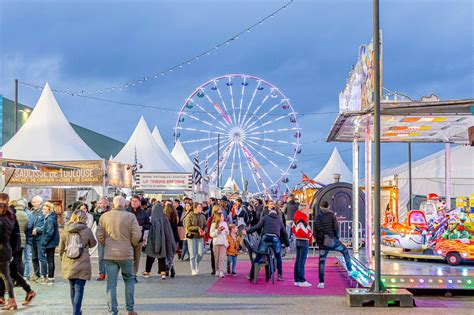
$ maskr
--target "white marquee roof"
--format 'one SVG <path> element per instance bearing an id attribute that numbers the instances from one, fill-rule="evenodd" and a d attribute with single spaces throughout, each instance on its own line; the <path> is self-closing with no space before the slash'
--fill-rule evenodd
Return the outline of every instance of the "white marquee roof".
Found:
<path id="1" fill-rule="evenodd" d="M 31 114 L 23 126 L 18 131 L 3 147 L 3 157 L 13 159 L 40 161 L 66 161 L 97 160 L 101 159 L 76 133 L 64 115 L 54 96 L 48 83 L 46 83 L 41 95 Z"/>
<path id="2" fill-rule="evenodd" d="M 174 146 L 172 151 L 171 154 L 173 157 L 181 166 L 186 172 L 193 172 L 194 166 L 193 162 L 191 160 L 188 155 L 179 139 L 178 139 Z"/>
<path id="3" fill-rule="evenodd" d="M 155 140 L 160 147 L 173 162 L 177 165 L 184 169 L 184 168 L 171 154 L 162 137 L 157 127 L 158 126 L 155 126 L 152 132 L 152 135 Z"/>
<path id="4" fill-rule="evenodd" d="M 342 159 L 336 146 L 335 147 L 328 161 L 324 167 L 314 179 L 315 181 L 326 185 L 330 184 L 334 182 L 334 174 L 340 174 L 340 182 L 352 183 L 353 179 L 352 177 L 352 173 Z"/>
<path id="5" fill-rule="evenodd" d="M 119 153 L 114 157 L 114 161 L 130 164 L 135 164 L 135 153 L 137 158 L 137 162 L 142 164 L 142 168 L 137 172 L 177 172 L 182 173 L 184 172 L 183 168 L 170 158 L 170 155 L 159 146 L 153 137 L 144 118 L 142 116 L 128 141 Z"/>

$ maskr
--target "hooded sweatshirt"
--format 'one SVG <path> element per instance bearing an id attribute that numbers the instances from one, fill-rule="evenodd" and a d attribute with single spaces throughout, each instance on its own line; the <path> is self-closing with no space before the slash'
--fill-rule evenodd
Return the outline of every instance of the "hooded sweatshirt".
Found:
<path id="1" fill-rule="evenodd" d="M 85 223 L 73 223 L 67 225 L 61 235 L 59 246 L 59 254 L 61 261 L 62 274 L 65 279 L 74 279 L 91 280 L 91 268 L 90 257 L 88 249 L 94 247 L 97 243 L 91 230 Z M 71 233 L 77 233 L 80 235 L 84 248 L 82 254 L 79 258 L 75 259 L 68 258 L 66 254 L 65 255 L 67 239 Z"/>

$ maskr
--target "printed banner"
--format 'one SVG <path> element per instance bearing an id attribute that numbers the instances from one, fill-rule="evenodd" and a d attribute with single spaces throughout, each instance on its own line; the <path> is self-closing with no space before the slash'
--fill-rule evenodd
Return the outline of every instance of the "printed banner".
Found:
<path id="1" fill-rule="evenodd" d="M 145 191 L 147 190 L 152 191 L 187 191 L 192 190 L 192 173 L 138 173 L 135 175 L 136 185 L 136 190 Z"/>

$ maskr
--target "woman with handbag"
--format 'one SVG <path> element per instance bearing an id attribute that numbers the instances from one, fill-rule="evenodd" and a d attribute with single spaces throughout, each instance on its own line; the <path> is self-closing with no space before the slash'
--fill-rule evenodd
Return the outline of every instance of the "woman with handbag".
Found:
<path id="1" fill-rule="evenodd" d="M 319 281 L 318 288 L 324 288 L 324 269 L 327 255 L 331 250 L 339 252 L 343 254 L 347 269 L 353 278 L 358 273 L 352 269 L 351 259 L 347 248 L 339 239 L 339 224 L 336 216 L 334 212 L 330 210 L 329 202 L 323 200 L 320 205 L 320 210 L 316 219 L 316 239 L 319 249 Z"/>

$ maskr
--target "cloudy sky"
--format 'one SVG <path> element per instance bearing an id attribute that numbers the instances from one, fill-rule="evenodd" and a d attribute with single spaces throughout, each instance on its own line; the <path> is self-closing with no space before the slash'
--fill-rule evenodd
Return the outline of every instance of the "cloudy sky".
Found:
<path id="1" fill-rule="evenodd" d="M 195 56 L 234 35 L 283 5 L 284 1 L 24 1 L 2 0 L 0 4 L 0 94 L 13 99 L 13 79 L 41 85 L 48 81 L 55 90 L 85 90 L 111 87 L 155 73 Z M 338 112 L 338 92 L 343 88 L 350 66 L 355 63 L 359 45 L 369 42 L 372 32 L 371 1 L 359 0 L 295 1 L 285 10 L 236 41 L 193 63 L 169 74 L 125 90 L 91 95 L 95 97 L 176 110 L 170 111 L 125 106 L 71 96 L 57 95 L 58 102 L 70 121 L 123 141 L 127 140 L 140 116 L 144 115 L 150 126 L 158 125 L 169 147 L 173 144 L 173 128 L 177 118 L 177 112 L 192 91 L 207 80 L 228 73 L 243 73 L 255 75 L 276 84 L 290 99 L 297 113 Z M 435 92 L 442 99 L 474 97 L 474 46 L 473 2 L 469 0 L 446 1 L 442 0 L 406 0 L 402 1 L 381 1 L 381 26 L 383 30 L 384 87 L 405 93 L 416 99 Z M 342 151 L 341 155 L 350 167 L 351 159 L 350 145 L 320 142 L 326 135 L 337 114 L 298 116 L 302 131 L 303 153 L 299 156 L 298 169 L 291 177 L 294 184 L 301 175 L 300 169 L 313 176 L 321 169 L 335 145 Z M 406 145 L 389 144 L 382 147 L 383 168 L 406 162 Z M 21 86 L 19 100 L 33 107 L 41 92 Z M 414 159 L 442 149 L 440 145 L 417 144 L 413 146 Z"/>

